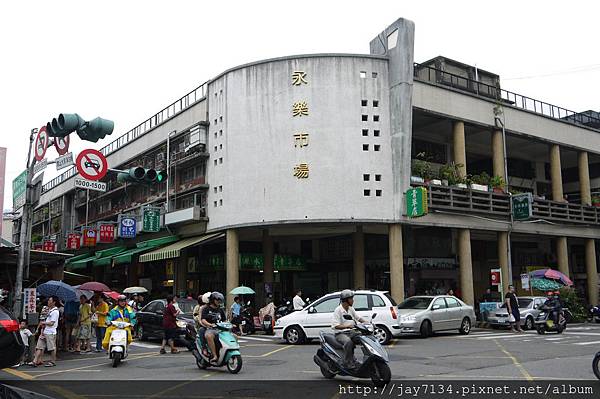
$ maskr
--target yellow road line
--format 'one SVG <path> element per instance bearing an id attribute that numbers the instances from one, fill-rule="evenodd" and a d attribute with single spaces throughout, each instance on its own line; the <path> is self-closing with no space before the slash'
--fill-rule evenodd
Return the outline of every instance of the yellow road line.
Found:
<path id="1" fill-rule="evenodd" d="M 294 345 L 288 345 L 286 346 L 285 346 L 261 355 L 243 355 L 243 357 L 254 358 L 258 358 L 267 357 L 277 352 L 291 348 Z"/>
<path id="2" fill-rule="evenodd" d="M 7 368 L 1 370 L 5 372 L 11 374 L 20 378 L 23 379 L 29 380 L 34 378 L 33 376 L 29 374 L 18 370 Z"/>
<path id="3" fill-rule="evenodd" d="M 503 345 L 499 343 L 498 339 L 493 339 L 493 340 L 503 353 L 509 357 L 512 361 L 515 366 L 519 369 L 524 377 L 529 381 L 533 381 L 534 378 L 532 377 L 524 367 L 509 351 L 505 349 Z"/>
<path id="4" fill-rule="evenodd" d="M 171 391 L 173 391 L 184 386 L 188 385 L 201 378 L 205 378 L 212 375 L 212 373 L 208 373 L 200 377 L 187 381 L 186 381 L 165 389 L 154 394 L 148 397 L 149 398 L 153 398 L 162 397 L 167 393 Z"/>
<path id="5" fill-rule="evenodd" d="M 87 397 L 80 395 L 79 395 L 63 387 L 55 385 L 48 385 L 47 388 L 52 391 L 62 396 L 63 398 L 68 399 L 84 399 Z"/>

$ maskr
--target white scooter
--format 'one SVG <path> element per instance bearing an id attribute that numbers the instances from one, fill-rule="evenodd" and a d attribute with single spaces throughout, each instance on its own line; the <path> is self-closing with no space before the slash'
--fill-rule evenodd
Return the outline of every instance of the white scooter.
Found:
<path id="1" fill-rule="evenodd" d="M 109 359 L 112 359 L 112 367 L 117 367 L 120 361 L 126 358 L 128 354 L 128 339 L 127 334 L 130 332 L 126 329 L 132 325 L 128 322 L 120 321 L 112 321 L 111 324 L 116 327 L 111 333 L 109 341 L 108 350 Z"/>

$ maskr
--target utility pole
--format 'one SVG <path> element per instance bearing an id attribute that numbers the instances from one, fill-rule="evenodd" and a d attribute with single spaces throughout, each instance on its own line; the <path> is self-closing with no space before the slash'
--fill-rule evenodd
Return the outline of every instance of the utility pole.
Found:
<path id="1" fill-rule="evenodd" d="M 166 182 L 166 212 L 168 213 L 170 210 L 170 194 L 169 196 L 170 184 L 169 182 L 170 178 L 170 143 L 170 138 L 175 135 L 177 131 L 175 130 L 167 134 L 166 151 L 167 151 L 166 158 L 167 177 Z"/>
<path id="2" fill-rule="evenodd" d="M 31 211 L 33 196 L 32 183 L 34 172 L 34 168 L 36 161 L 35 157 L 31 160 L 31 151 L 35 136 L 38 132 L 37 128 L 31 130 L 29 148 L 27 159 L 27 172 L 26 181 L 25 200 L 22 213 L 19 238 L 18 258 L 14 297 L 13 306 L 13 312 L 15 316 L 21 315 L 22 305 L 23 280 L 24 276 L 28 277 L 29 273 L 30 238 L 31 226 Z M 26 273 L 23 272 L 27 269 Z"/>

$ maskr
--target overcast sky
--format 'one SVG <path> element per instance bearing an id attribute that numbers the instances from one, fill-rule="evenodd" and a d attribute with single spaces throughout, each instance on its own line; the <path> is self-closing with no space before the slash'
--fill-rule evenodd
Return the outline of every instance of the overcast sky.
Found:
<path id="1" fill-rule="evenodd" d="M 11 181 L 25 168 L 29 131 L 62 112 L 77 112 L 87 120 L 100 116 L 116 121 L 113 136 L 92 146 L 98 148 L 116 138 L 208 79 L 233 66 L 261 59 L 287 55 L 326 52 L 368 53 L 370 40 L 398 17 L 412 19 L 416 23 L 415 62 L 423 61 L 440 54 L 500 74 L 503 88 L 574 110 L 600 109 L 600 54 L 598 50 L 600 3 L 586 1 L 503 1 L 499 2 L 471 1 L 314 1 L 310 0 L 280 1 L 31 1 L 3 1 L 0 7 L 0 113 L 3 125 L 0 131 L 0 147 L 8 147 L 4 208 L 12 207 Z M 76 151 L 91 146 L 72 136 L 72 148 Z M 48 166 L 45 181 L 57 174 L 52 166 Z M 53 159 L 57 153 L 50 148 L 46 156 Z"/>

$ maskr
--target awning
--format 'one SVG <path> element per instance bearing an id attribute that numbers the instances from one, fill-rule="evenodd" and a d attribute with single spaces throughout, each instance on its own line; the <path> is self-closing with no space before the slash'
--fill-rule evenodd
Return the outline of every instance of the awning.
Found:
<path id="1" fill-rule="evenodd" d="M 115 265 L 122 264 L 130 264 L 133 260 L 133 256 L 139 253 L 151 250 L 162 245 L 168 244 L 178 240 L 178 236 L 168 236 L 138 243 L 136 248 L 129 249 L 116 255 L 112 258 Z"/>
<path id="2" fill-rule="evenodd" d="M 155 250 L 140 256 L 139 259 L 140 262 L 147 262 L 159 260 L 179 257 L 182 249 L 213 240 L 224 237 L 225 233 L 214 233 L 206 235 L 186 238 L 163 248 Z"/>
<path id="3" fill-rule="evenodd" d="M 93 265 L 98 266 L 110 264 L 110 260 L 106 263 L 107 260 L 102 258 L 114 255 L 116 253 L 123 252 L 126 248 L 123 246 L 114 247 L 97 251 L 94 254 L 80 255 L 81 258 L 75 261 L 71 260 L 68 264 L 68 269 L 71 270 L 79 269 L 87 267 L 88 262 L 93 262 Z"/>
<path id="4" fill-rule="evenodd" d="M 88 262 L 92 261 L 92 260 L 96 259 L 96 255 L 92 254 L 93 255 L 87 254 L 87 256 L 82 258 L 81 259 L 70 262 L 66 265 L 69 271 L 70 270 L 81 269 L 87 267 Z"/>
<path id="5" fill-rule="evenodd" d="M 66 260 L 65 265 L 67 265 L 75 261 L 77 261 L 94 255 L 90 253 L 84 253 L 86 254 L 82 254 L 75 256 L 74 256 Z"/>

